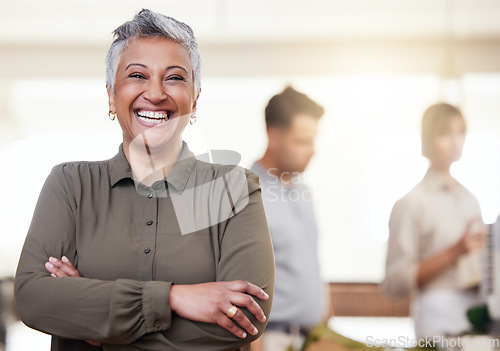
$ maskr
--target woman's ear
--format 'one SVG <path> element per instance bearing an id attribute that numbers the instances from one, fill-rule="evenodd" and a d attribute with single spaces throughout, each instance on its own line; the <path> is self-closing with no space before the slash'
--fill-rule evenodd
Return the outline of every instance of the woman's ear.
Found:
<path id="1" fill-rule="evenodd" d="M 201 89 L 200 90 L 197 95 L 195 99 L 194 100 L 192 107 L 192 111 L 195 112 L 196 112 L 197 104 L 198 99 L 200 95 Z"/>
<path id="2" fill-rule="evenodd" d="M 107 88 L 108 98 L 109 110 L 110 112 L 115 113 L 116 113 L 114 97 L 114 93 L 112 91 L 108 86 Z"/>

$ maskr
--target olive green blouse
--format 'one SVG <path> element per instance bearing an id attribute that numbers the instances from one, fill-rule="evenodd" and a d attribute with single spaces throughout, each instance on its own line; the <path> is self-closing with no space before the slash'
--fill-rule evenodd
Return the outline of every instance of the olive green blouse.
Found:
<path id="1" fill-rule="evenodd" d="M 255 335 L 240 339 L 218 325 L 187 320 L 171 312 L 169 305 L 169 292 L 172 284 L 192 284 L 217 281 L 246 280 L 262 288 L 271 296 L 267 301 L 256 300 L 269 317 L 274 285 L 274 257 L 262 200 L 258 176 L 240 166 L 213 164 L 196 159 L 184 141 L 177 163 L 167 177 L 146 186 L 135 179 L 121 143 L 118 154 L 109 160 L 94 162 L 67 162 L 54 166 L 41 191 L 22 252 L 15 279 L 15 296 L 21 319 L 30 327 L 52 335 L 52 350 L 100 350 L 82 340 L 101 341 L 103 350 L 247 350 Z M 76 266 L 83 278 L 68 277 L 54 278 L 46 271 L 44 264 L 50 256 L 60 258 L 65 254 Z M 248 310 L 241 308 L 261 333 L 266 323 L 260 323 Z"/>

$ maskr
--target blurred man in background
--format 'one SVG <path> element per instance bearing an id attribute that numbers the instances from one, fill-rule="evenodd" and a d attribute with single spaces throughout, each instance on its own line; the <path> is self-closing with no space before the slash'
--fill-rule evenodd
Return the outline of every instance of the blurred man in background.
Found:
<path id="1" fill-rule="evenodd" d="M 314 142 L 318 129 L 318 122 L 325 110 L 310 98 L 288 86 L 283 92 L 271 98 L 265 110 L 265 115 L 268 138 L 268 146 L 262 158 L 254 163 L 251 170 L 260 176 L 263 200 L 275 253 L 276 271 L 274 299 L 268 325 L 262 338 L 252 344 L 252 350 L 277 351 L 286 350 L 291 344 L 298 348 L 311 328 L 322 321 L 325 315 L 324 287 L 320 277 L 317 246 L 318 242 L 318 232 L 309 189 L 301 182 L 301 174 L 306 168 L 314 153 Z"/>

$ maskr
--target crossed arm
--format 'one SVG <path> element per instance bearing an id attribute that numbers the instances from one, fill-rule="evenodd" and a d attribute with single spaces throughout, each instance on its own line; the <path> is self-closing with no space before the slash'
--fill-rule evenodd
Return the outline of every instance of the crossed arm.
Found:
<path id="1" fill-rule="evenodd" d="M 230 282 L 214 282 L 190 285 L 175 285 L 170 288 L 170 307 L 172 311 L 182 317 L 196 321 L 217 324 L 243 339 L 247 337 L 247 332 L 252 335 L 258 335 L 258 330 L 243 312 L 238 308 L 232 317 L 229 312 L 233 305 L 246 308 L 262 323 L 266 321 L 266 317 L 262 309 L 250 295 L 262 300 L 268 300 L 270 296 L 254 284 L 244 281 L 234 281 Z M 65 255 L 60 259 L 50 256 L 49 261 L 45 263 L 45 267 L 52 277 L 58 278 L 63 277 L 81 277 L 80 273 Z M 86 340 L 90 345 L 101 346 L 101 342 Z"/>

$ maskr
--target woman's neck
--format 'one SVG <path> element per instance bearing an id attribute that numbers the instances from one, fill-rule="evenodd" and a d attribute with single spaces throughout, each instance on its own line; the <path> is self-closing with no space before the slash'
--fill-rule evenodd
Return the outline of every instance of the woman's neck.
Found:
<path id="1" fill-rule="evenodd" d="M 443 178 L 449 187 L 450 189 L 454 189 L 457 184 L 455 179 L 451 174 L 451 164 L 445 164 L 437 162 L 431 162 L 430 169 L 431 170 Z"/>
<path id="2" fill-rule="evenodd" d="M 155 147 L 150 147 L 146 141 L 139 136 L 135 138 L 132 142 L 123 140 L 123 151 L 130 165 L 135 178 L 145 185 L 150 186 L 156 181 L 162 179 L 169 174 L 174 167 L 178 159 L 182 149 L 182 138 L 173 138 L 166 143 Z"/>
<path id="3" fill-rule="evenodd" d="M 450 173 L 451 165 L 443 165 L 438 163 L 432 162 L 430 166 L 430 170 L 431 169 L 435 172 L 443 176 L 447 176 L 451 177 L 451 171 Z"/>

